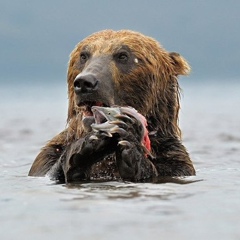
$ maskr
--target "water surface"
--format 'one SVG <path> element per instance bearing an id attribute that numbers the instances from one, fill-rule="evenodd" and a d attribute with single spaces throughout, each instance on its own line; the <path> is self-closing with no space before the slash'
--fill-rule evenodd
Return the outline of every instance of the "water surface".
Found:
<path id="1" fill-rule="evenodd" d="M 1 86 L 0 92 L 1 96 L 0 110 L 1 114 L 0 125 L 0 227 L 0 233 L 1 239 L 95 239 L 175 239 L 179 240 L 192 239 L 198 240 L 207 239 L 240 239 L 239 223 L 240 219 L 240 113 L 239 109 L 240 99 L 240 84 L 233 82 L 220 83 L 216 81 L 203 82 L 198 84 L 181 80 L 184 91 L 180 124 L 183 131 L 183 140 L 192 158 L 197 171 L 197 176 L 183 179 L 178 183 L 171 182 L 154 184 L 150 183 L 112 182 L 106 182 L 84 183 L 76 185 L 56 185 L 47 178 L 39 178 L 27 177 L 28 171 L 35 157 L 45 142 L 64 128 L 67 110 L 67 99 L 65 86 L 56 87 L 52 85 L 36 86 L 22 86 L 13 93 L 11 87 Z"/>

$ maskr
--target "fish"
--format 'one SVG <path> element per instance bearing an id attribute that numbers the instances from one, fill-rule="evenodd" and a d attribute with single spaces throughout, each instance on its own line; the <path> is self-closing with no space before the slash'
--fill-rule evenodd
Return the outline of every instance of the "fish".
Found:
<path id="1" fill-rule="evenodd" d="M 148 133 L 147 126 L 147 121 L 145 117 L 141 114 L 134 108 L 132 107 L 118 106 L 108 107 L 96 106 L 92 106 L 91 111 L 92 109 L 93 116 L 95 120 L 95 123 L 91 124 L 92 130 L 96 132 L 99 131 L 104 132 L 107 136 L 112 137 L 112 134 L 118 132 L 125 131 L 123 126 L 127 127 L 127 121 L 131 123 L 131 122 L 134 123 L 136 121 L 132 119 L 134 118 L 135 119 L 142 125 L 141 140 L 142 145 L 145 147 L 147 152 L 151 152 L 151 144 Z M 127 146 L 128 142 L 124 140 L 123 140 L 118 143 Z M 120 127 L 122 126 L 123 128 Z"/>

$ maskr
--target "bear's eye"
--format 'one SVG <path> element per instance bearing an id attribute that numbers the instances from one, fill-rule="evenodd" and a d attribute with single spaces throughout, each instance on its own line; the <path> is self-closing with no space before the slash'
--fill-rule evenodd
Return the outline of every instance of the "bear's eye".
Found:
<path id="1" fill-rule="evenodd" d="M 123 63 L 124 64 L 125 62 L 126 64 L 129 58 L 128 54 L 126 52 L 122 52 L 117 55 L 117 60 L 119 63 Z"/>
<path id="2" fill-rule="evenodd" d="M 80 55 L 80 63 L 82 64 L 86 63 L 89 57 L 89 54 L 85 52 L 82 52 Z"/>

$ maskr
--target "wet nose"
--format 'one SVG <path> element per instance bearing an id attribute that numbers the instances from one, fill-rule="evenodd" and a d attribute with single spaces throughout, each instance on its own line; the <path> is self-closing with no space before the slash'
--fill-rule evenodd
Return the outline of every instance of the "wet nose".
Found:
<path id="1" fill-rule="evenodd" d="M 98 81 L 95 76 L 90 74 L 86 75 L 82 75 L 80 74 L 75 78 L 74 83 L 74 89 L 76 94 L 83 93 L 90 93 L 97 89 L 98 85 Z"/>

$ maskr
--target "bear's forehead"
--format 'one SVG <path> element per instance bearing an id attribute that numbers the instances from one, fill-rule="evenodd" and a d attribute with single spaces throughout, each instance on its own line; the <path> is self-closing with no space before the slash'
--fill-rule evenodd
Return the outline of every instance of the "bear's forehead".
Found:
<path id="1" fill-rule="evenodd" d="M 155 51 L 161 48 L 157 41 L 142 34 L 135 32 L 127 30 L 116 31 L 108 30 L 99 32 L 95 33 L 86 38 L 78 44 L 78 49 L 102 54 L 103 53 L 112 53 L 127 47 L 130 50 L 136 52 L 140 52 L 149 51 L 147 52 Z"/>
<path id="2" fill-rule="evenodd" d="M 106 40 L 101 39 L 97 39 L 93 41 L 86 41 L 82 42 L 82 47 L 80 48 L 84 51 L 87 51 L 97 53 L 106 53 L 115 52 L 119 50 L 124 46 L 126 46 L 123 41 Z"/>
<path id="3" fill-rule="evenodd" d="M 129 42 L 129 39 L 106 39 L 108 40 L 103 39 L 99 38 L 101 39 L 96 39 L 89 41 L 84 41 L 82 42 L 82 46 L 81 48 L 82 50 L 96 53 L 113 53 L 118 51 L 122 49 L 135 51 L 136 48 L 133 43 Z"/>

